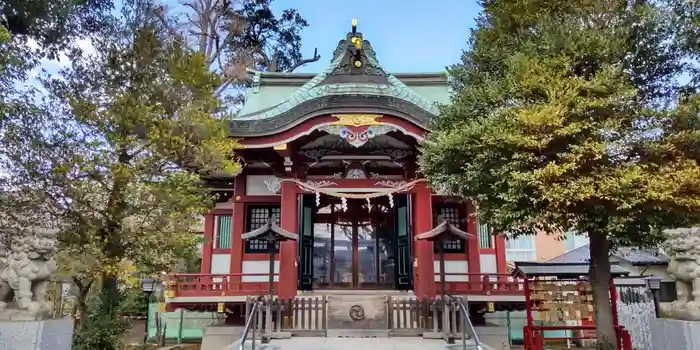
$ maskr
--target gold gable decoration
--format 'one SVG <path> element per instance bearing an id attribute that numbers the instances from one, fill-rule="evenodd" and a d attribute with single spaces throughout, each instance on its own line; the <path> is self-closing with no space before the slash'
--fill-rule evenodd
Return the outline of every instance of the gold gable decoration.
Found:
<path id="1" fill-rule="evenodd" d="M 383 116 L 380 114 L 334 114 L 331 116 L 339 119 L 331 123 L 330 125 L 338 125 L 360 127 L 360 126 L 383 125 L 384 123 L 376 120 Z"/>

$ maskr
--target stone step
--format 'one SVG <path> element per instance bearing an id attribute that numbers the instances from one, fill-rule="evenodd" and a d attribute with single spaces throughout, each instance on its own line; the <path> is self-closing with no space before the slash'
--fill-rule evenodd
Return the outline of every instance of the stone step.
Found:
<path id="1" fill-rule="evenodd" d="M 274 344 L 270 343 L 266 344 L 262 344 L 260 340 L 256 340 L 255 346 L 254 350 L 282 350 L 282 346 L 278 343 Z M 225 347 L 220 349 L 210 349 L 213 350 L 240 350 L 240 343 L 241 342 L 237 341 Z M 253 350 L 253 344 L 251 339 L 248 339 L 244 344 L 243 350 Z M 202 346 L 202 350 L 210 350 L 203 347 Z"/>
<path id="2" fill-rule="evenodd" d="M 406 338 L 377 338 L 373 339 L 363 338 L 332 338 L 310 337 L 296 337 L 289 339 L 273 339 L 269 344 L 262 344 L 258 341 L 255 345 L 255 350 L 463 350 L 461 342 L 458 340 L 456 344 L 447 344 L 442 340 L 433 340 L 414 337 Z M 494 350 L 486 345 L 478 347 L 470 340 L 467 344 L 466 350 Z M 222 349 L 208 349 L 202 348 L 202 350 L 240 350 L 240 343 L 237 342 Z M 253 350 L 252 343 L 249 339 L 245 344 L 243 350 Z"/>
<path id="3" fill-rule="evenodd" d="M 329 338 L 389 338 L 389 331 L 387 330 L 356 329 L 328 329 L 326 332 L 326 337 Z"/>
<path id="4" fill-rule="evenodd" d="M 262 349 L 263 350 L 462 350 L 462 344 L 446 344 L 444 340 L 431 340 L 414 337 L 406 338 L 335 338 L 304 337 L 297 337 L 289 339 L 274 339 L 268 344 L 256 344 L 256 350 Z M 480 349 L 470 341 L 467 346 L 467 350 L 493 350 L 485 345 Z M 248 350 L 252 349 L 247 341 L 244 350 Z M 236 347 L 224 350 L 240 350 Z"/>

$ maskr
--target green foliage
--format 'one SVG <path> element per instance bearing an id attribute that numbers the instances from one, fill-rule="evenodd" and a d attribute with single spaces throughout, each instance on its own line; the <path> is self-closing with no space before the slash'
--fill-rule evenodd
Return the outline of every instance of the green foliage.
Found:
<path id="1" fill-rule="evenodd" d="M 661 229 L 695 224 L 700 221 L 700 154 L 697 97 L 673 110 L 677 88 L 675 78 L 683 69 L 682 56 L 675 51 L 673 17 L 665 8 L 642 3 L 627 6 L 618 2 L 596 1 L 483 1 L 484 9 L 461 63 L 449 69 L 456 85 L 452 105 L 444 106 L 424 147 L 420 166 L 432 184 L 472 199 L 477 203 L 479 216 L 498 232 L 516 236 L 542 230 L 553 233 L 569 230 L 587 233 L 591 239 L 592 275 L 599 343 L 613 340 L 612 319 L 607 288 L 610 278 L 607 250 L 613 244 L 650 245 L 659 242 Z"/>
<path id="2" fill-rule="evenodd" d="M 5 43 L 11 40 L 11 33 L 4 27 L 0 27 L 0 44 L 1 44 Z"/>
<path id="3" fill-rule="evenodd" d="M 253 53 L 254 59 L 253 63 L 255 68 L 263 71 L 284 72 L 292 70 L 303 60 L 301 52 L 301 31 L 308 26 L 307 22 L 296 9 L 286 9 L 282 11 L 281 16 L 277 19 L 270 6 L 272 0 L 264 2 L 258 1 L 245 1 L 240 9 L 235 11 L 236 17 L 231 18 L 244 18 L 247 24 L 241 34 L 232 37 L 230 45 L 235 48 L 242 47 L 254 48 Z"/>
<path id="4" fill-rule="evenodd" d="M 677 33 L 676 42 L 678 51 L 688 54 L 686 63 L 690 81 L 686 89 L 691 93 L 697 93 L 700 86 L 700 64 L 697 59 L 700 59 L 700 7 L 695 1 L 681 0 L 667 0 L 670 9 L 674 15 L 672 18 L 672 22 Z"/>
<path id="5" fill-rule="evenodd" d="M 123 315 L 143 315 L 147 314 L 148 309 L 147 309 L 149 302 L 148 295 L 141 290 L 140 286 L 130 286 L 122 291 L 124 297 L 121 309 Z"/>
<path id="6" fill-rule="evenodd" d="M 126 282 L 137 273 L 168 270 L 184 255 L 195 249 L 196 235 L 190 230 L 213 203 L 209 191 L 199 178 L 203 175 L 232 175 L 240 166 L 230 158 L 236 143 L 228 139 L 227 123 L 211 116 L 222 108 L 214 90 L 220 83 L 220 75 L 208 71 L 208 63 L 202 54 L 188 49 L 183 38 L 173 35 L 156 20 L 150 4 L 129 4 L 114 27 L 95 41 L 95 53 L 75 62 L 58 77 L 50 77 L 43 80 L 47 95 L 36 107 L 23 109 L 20 116 L 10 121 L 0 141 L 0 162 L 6 170 L 5 178 L 0 177 L 0 187 L 13 188 L 18 195 L 6 212 L 28 207 L 34 218 L 53 219 L 61 226 L 61 260 L 65 273 L 87 284 L 98 280 L 105 289 L 117 289 L 116 279 Z"/>
<path id="7" fill-rule="evenodd" d="M 12 80 L 22 80 L 27 79 L 27 74 L 38 62 L 42 58 L 57 59 L 60 52 L 77 48 L 75 39 L 97 31 L 108 25 L 106 13 L 112 8 L 112 0 L 75 1 L 71 0 L 5 0 L 0 3 L 0 98 L 6 98 L 10 93 L 1 89 L 13 90 L 17 88 L 11 85 Z M 0 123 L 3 117 L 2 104 L 0 99 Z"/>
<path id="8" fill-rule="evenodd" d="M 239 108 L 243 100 L 243 90 L 249 83 L 247 69 L 251 68 L 266 71 L 289 72 L 307 63 L 317 61 L 320 57 L 315 52 L 313 58 L 303 59 L 301 52 L 301 31 L 309 25 L 296 9 L 284 9 L 278 17 L 270 7 L 271 0 L 242 0 L 238 1 L 216 0 L 185 0 L 183 10 L 188 20 L 184 23 L 178 23 L 177 18 L 163 18 L 172 31 L 182 31 L 183 35 L 189 38 L 192 47 L 205 56 L 211 70 L 221 74 L 221 83 L 216 89 L 216 94 L 227 101 L 227 107 Z"/>
<path id="9" fill-rule="evenodd" d="M 73 350 L 114 350 L 123 349 L 124 345 L 122 339 L 128 330 L 129 322 L 117 317 L 120 311 L 119 306 L 110 301 L 102 295 L 89 301 L 88 312 L 83 327 L 77 329 L 73 339 Z"/>

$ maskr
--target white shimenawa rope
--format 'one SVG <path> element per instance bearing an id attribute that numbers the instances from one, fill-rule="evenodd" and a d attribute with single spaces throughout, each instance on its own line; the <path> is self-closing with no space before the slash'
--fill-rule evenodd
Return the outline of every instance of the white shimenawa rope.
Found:
<path id="1" fill-rule="evenodd" d="M 319 187 L 294 179 L 281 179 L 281 182 L 291 182 L 297 184 L 302 189 L 316 194 L 316 204 L 320 206 L 320 194 L 323 194 L 338 198 L 341 198 L 341 204 L 344 210 L 347 210 L 347 198 L 354 199 L 365 199 L 369 202 L 370 198 L 376 198 L 388 195 L 390 206 L 394 207 L 393 194 L 407 190 L 419 183 L 426 182 L 426 179 L 417 179 L 399 186 L 362 194 L 356 193 L 348 193 L 336 191 L 331 188 L 325 188 Z"/>

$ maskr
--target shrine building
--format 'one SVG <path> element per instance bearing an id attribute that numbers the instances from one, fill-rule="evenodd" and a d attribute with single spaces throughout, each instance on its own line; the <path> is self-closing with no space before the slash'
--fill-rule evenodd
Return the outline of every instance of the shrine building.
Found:
<path id="1" fill-rule="evenodd" d="M 250 83 L 241 112 L 230 123 L 230 137 L 240 145 L 233 152 L 244 165 L 242 171 L 233 178 L 208 178 L 219 199 L 214 210 L 205 215 L 204 239 L 201 274 L 174 275 L 167 297 L 168 308 L 181 307 L 200 309 L 245 302 L 247 297 L 265 295 L 269 292 L 270 249 L 268 241 L 244 238 L 245 234 L 272 223 L 298 238 L 275 243 L 273 294 L 282 298 L 294 298 L 301 295 L 331 293 L 396 294 L 434 299 L 441 291 L 438 245 L 430 240 L 416 240 L 417 236 L 439 227 L 457 227 L 470 236 L 443 242 L 446 293 L 453 295 L 468 295 L 470 303 L 524 303 L 524 292 L 508 285 L 513 279 L 507 272 L 504 237 L 496 236 L 475 217 L 473 204 L 462 198 L 447 196 L 430 187 L 419 171 L 417 163 L 421 143 L 430 131 L 431 120 L 439 114 L 438 104 L 449 102 L 448 73 L 389 73 L 381 66 L 369 41 L 353 26 L 334 51 L 329 66 L 317 74 L 250 71 Z M 452 225 L 439 226 L 443 220 Z"/>

